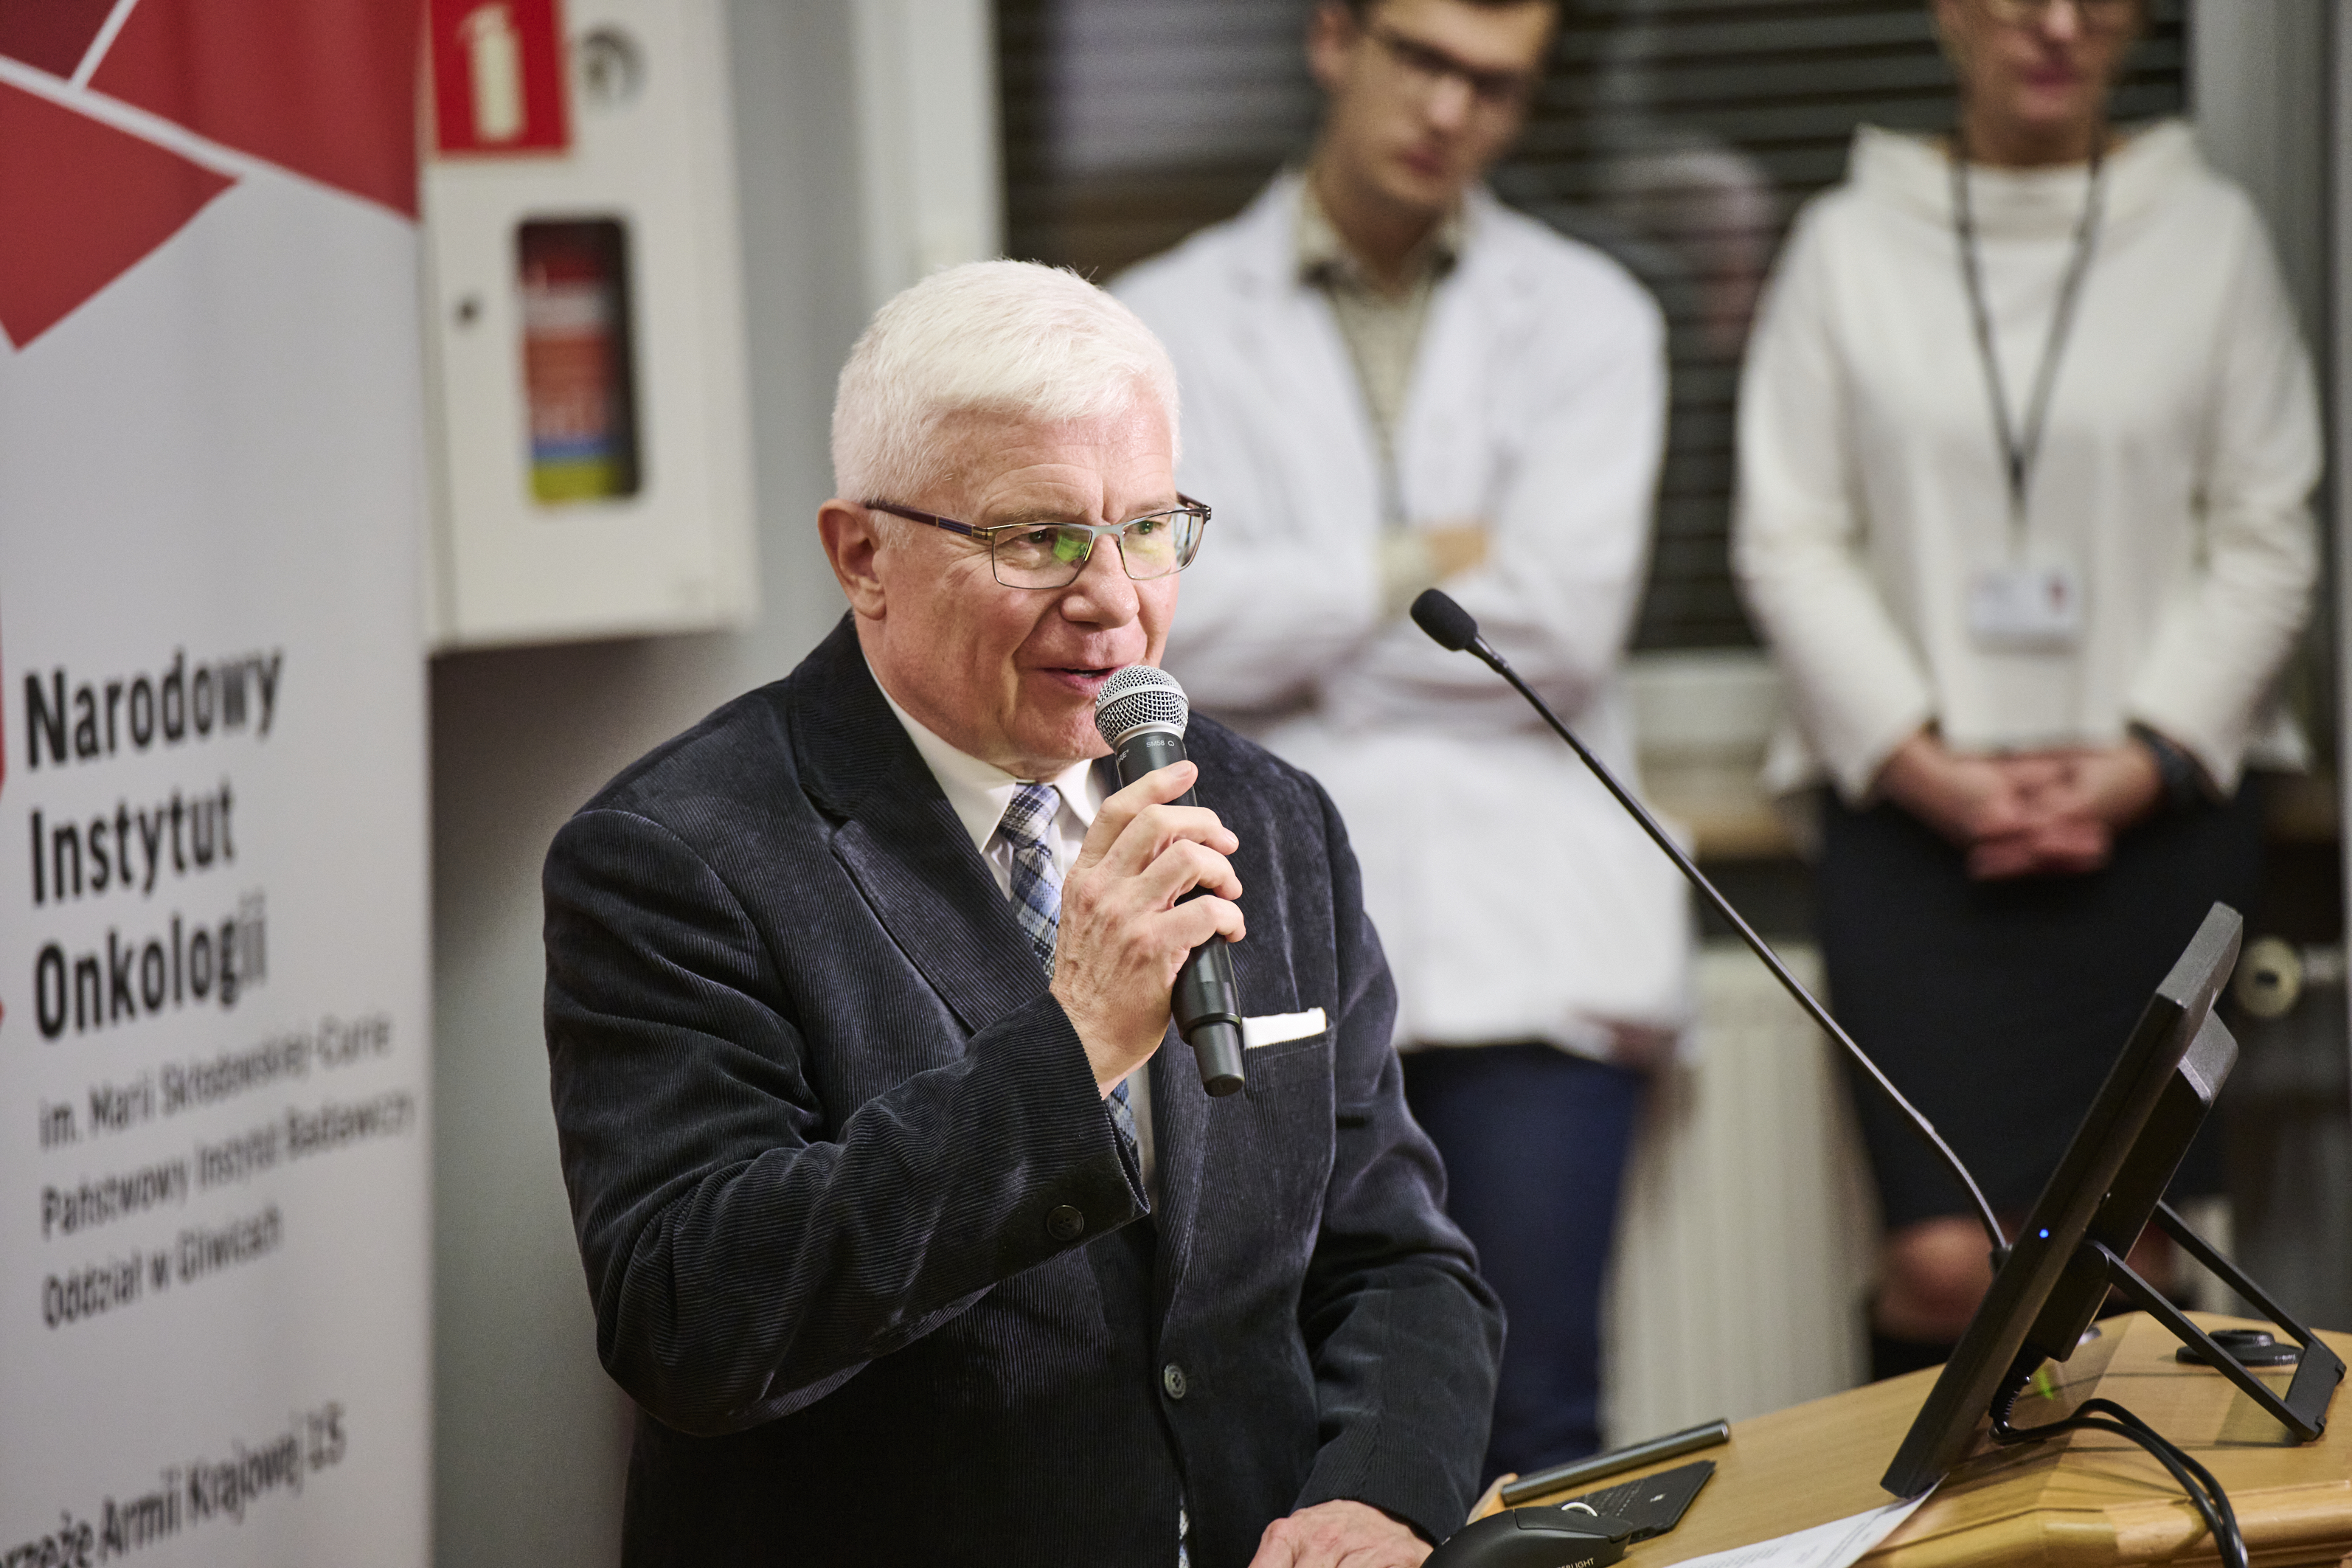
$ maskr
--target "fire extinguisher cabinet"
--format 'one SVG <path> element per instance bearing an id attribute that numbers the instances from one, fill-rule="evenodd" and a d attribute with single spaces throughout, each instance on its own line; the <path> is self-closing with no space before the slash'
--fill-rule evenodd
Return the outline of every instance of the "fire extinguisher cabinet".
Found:
<path id="1" fill-rule="evenodd" d="M 424 177 L 428 384 L 436 461 L 428 640 L 444 648 L 691 631 L 742 624 L 757 610 L 741 302 L 722 0 L 430 0 L 428 154 Z"/>

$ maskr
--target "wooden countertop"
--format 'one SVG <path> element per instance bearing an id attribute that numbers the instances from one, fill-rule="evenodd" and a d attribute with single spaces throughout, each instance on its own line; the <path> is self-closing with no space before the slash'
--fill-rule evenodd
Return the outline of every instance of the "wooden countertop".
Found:
<path id="1" fill-rule="evenodd" d="M 2215 1373 L 2172 1360 L 2177 1342 L 2157 1321 L 2137 1313 L 2105 1321 L 2101 1337 L 2058 1368 L 2055 1393 L 2021 1401 L 2019 1425 L 2058 1420 L 2093 1390 L 2127 1406 L 2210 1468 L 2230 1496 L 2257 1568 L 2352 1568 L 2352 1420 L 2340 1390 L 2326 1436 L 2300 1447 Z M 1874 1568 L 1970 1568 L 1992 1564 L 2108 1565 L 2168 1560 L 2194 1563 L 2218 1560 L 2199 1518 L 2165 1469 L 2124 1438 L 2092 1431 L 2004 1450 L 1983 1442 L 1919 1510 L 1863 1562 Z M 1877 1482 L 1937 1376 L 1931 1369 L 1736 1424 L 1730 1444 L 1560 1493 L 1561 1497 L 1707 1458 L 1719 1468 L 1675 1531 L 1637 1546 L 1624 1559 L 1630 1568 L 1656 1568 L 1869 1510 L 1892 1500 Z M 2329 1333 L 2327 1341 L 2352 1360 L 2352 1336 Z M 2238 1325 L 2242 1321 L 2197 1314 L 2207 1328 Z M 1493 1488 L 1472 1517 L 1497 1507 Z"/>

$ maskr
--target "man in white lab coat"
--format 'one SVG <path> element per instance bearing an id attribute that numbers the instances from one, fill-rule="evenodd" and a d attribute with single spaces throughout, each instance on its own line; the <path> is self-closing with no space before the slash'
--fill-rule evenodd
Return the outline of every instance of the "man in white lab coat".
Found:
<path id="1" fill-rule="evenodd" d="M 1604 759 L 1630 778 L 1634 755 L 1618 670 L 1643 580 L 1666 407 L 1662 322 L 1653 300 L 1609 258 L 1498 205 L 1479 182 L 1518 130 L 1559 21 L 1551 0 L 1323 0 L 1307 41 L 1328 115 L 1309 164 L 1282 175 L 1242 215 L 1133 269 L 1113 286 L 1169 345 L 1177 363 L 1188 438 L 1179 480 L 1216 510 L 1164 660 L 1199 707 L 1245 728 L 1322 780 L 1352 824 L 1373 915 L 1397 975 L 1408 1097 L 1449 1165 L 1449 1210 L 1475 1243 L 1510 1321 L 1486 1473 L 1538 1468 L 1598 1446 L 1600 1289 L 1644 1069 L 1671 1050 L 1685 1022 L 1690 915 L 1675 871 L 1511 691 L 1472 658 L 1439 650 L 1402 616 L 1419 590 L 1440 582 Z"/>

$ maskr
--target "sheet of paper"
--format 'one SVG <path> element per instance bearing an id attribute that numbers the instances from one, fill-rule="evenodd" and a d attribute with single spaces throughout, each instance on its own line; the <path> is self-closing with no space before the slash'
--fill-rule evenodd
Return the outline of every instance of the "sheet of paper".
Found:
<path id="1" fill-rule="evenodd" d="M 1918 1497 L 1774 1539 L 1680 1562 L 1674 1568 L 1848 1568 L 1901 1525 L 1932 1493 L 1933 1489 Z"/>

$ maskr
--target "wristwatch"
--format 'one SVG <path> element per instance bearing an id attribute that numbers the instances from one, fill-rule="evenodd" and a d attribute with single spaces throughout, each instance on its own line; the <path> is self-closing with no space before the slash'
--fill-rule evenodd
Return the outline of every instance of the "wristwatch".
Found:
<path id="1" fill-rule="evenodd" d="M 2129 735 L 2150 753 L 2158 772 L 2163 798 L 2168 808 L 2176 812 L 2188 809 L 2206 799 L 2202 770 L 2187 752 L 2157 731 L 2140 722 L 2129 725 Z"/>

